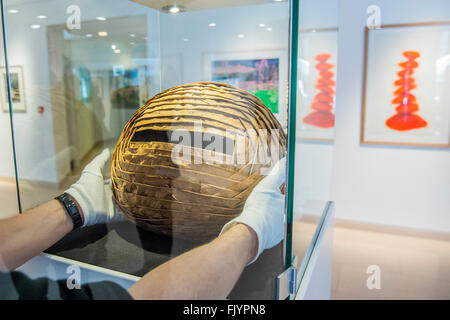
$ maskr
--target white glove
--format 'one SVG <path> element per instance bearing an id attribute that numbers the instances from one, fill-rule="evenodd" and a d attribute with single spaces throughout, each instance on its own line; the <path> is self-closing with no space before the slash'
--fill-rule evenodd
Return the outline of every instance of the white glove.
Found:
<path id="1" fill-rule="evenodd" d="M 117 210 L 115 210 L 112 199 L 111 179 L 104 181 L 102 170 L 110 157 L 110 153 L 108 149 L 104 149 L 101 154 L 94 158 L 83 170 L 80 179 L 67 190 L 65 192 L 74 198 L 80 207 L 84 216 L 84 220 L 83 227 L 100 223 L 104 223 L 112 221 L 125 220 L 124 216 Z"/>
<path id="2" fill-rule="evenodd" d="M 256 256 L 249 264 L 253 263 L 259 256 L 263 250 L 271 248 L 278 244 L 283 239 L 284 231 L 284 219 L 285 197 L 280 191 L 280 187 L 285 180 L 286 162 L 286 158 L 283 158 L 274 166 L 270 174 L 263 179 L 252 191 L 246 201 L 241 215 L 228 222 L 222 229 L 221 234 L 227 230 L 233 225 L 237 223 L 242 223 L 253 229 L 257 235 L 258 241 L 258 250 Z"/>

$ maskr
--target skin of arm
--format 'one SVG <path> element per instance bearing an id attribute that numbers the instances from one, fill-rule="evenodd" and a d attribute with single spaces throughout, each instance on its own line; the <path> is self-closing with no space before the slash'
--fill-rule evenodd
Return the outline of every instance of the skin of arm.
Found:
<path id="1" fill-rule="evenodd" d="M 73 224 L 71 219 L 59 201 L 53 200 L 27 211 L 22 214 L 6 219 L 0 221 L 0 270 L 3 271 L 13 270 L 51 246 L 73 229 Z"/>
<path id="2" fill-rule="evenodd" d="M 235 224 L 227 231 L 211 242 L 181 255 L 165 263 L 151 271 L 129 289 L 130 295 L 135 299 L 225 299 L 238 279 L 247 263 L 253 259 L 257 251 L 258 242 L 256 234 L 251 228 L 243 224 Z M 73 222 L 58 200 L 53 200 L 44 204 L 29 210 L 17 216 L 6 219 L 0 221 L 0 271 L 12 270 L 18 267 L 55 243 L 73 229 Z"/>
<path id="3" fill-rule="evenodd" d="M 225 299 L 231 291 L 246 265 L 255 257 L 258 249 L 258 242 L 256 233 L 249 227 L 243 224 L 235 224 L 227 231 L 211 242 L 181 255 L 161 265 L 148 273 L 128 290 L 133 299 L 164 299 L 168 300 L 175 299 Z"/>

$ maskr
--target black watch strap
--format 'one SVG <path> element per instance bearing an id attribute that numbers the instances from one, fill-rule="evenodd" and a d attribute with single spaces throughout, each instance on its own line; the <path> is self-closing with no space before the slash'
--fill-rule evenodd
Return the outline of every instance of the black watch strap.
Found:
<path id="1" fill-rule="evenodd" d="M 68 214 L 71 218 L 73 222 L 73 229 L 75 229 L 80 228 L 83 224 L 82 218 L 77 206 L 73 199 L 66 193 L 62 193 L 62 194 L 54 198 L 57 200 L 62 204 Z"/>

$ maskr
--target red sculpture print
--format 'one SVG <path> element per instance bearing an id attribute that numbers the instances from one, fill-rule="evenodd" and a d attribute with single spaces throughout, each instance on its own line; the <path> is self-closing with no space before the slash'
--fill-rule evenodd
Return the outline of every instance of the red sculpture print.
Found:
<path id="1" fill-rule="evenodd" d="M 415 68 L 417 68 L 419 64 L 416 59 L 420 57 L 420 53 L 416 51 L 406 51 L 402 53 L 408 60 L 397 64 L 403 69 L 398 72 L 399 79 L 394 82 L 394 86 L 399 88 L 393 92 L 395 97 L 392 101 L 392 104 L 398 105 L 395 109 L 397 113 L 386 120 L 386 124 L 389 128 L 400 131 L 404 131 L 426 127 L 427 123 L 423 118 L 416 114 L 415 114 L 419 109 L 415 96 L 409 92 L 417 87 L 415 80 L 412 76 Z"/>
<path id="2" fill-rule="evenodd" d="M 319 71 L 319 77 L 315 86 L 315 88 L 319 90 L 319 93 L 315 96 L 311 106 L 311 111 L 303 120 L 304 123 L 322 128 L 329 128 L 334 127 L 334 115 L 331 111 L 335 92 L 333 88 L 336 82 L 332 79 L 335 74 L 330 70 L 335 66 L 326 62 L 332 55 L 325 53 L 316 56 L 314 60 L 318 61 L 315 68 Z"/>

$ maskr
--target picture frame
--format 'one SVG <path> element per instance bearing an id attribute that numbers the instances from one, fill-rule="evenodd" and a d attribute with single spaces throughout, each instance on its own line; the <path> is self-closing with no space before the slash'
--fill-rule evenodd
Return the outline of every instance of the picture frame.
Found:
<path id="1" fill-rule="evenodd" d="M 11 90 L 12 112 L 27 112 L 26 104 L 25 91 L 23 73 L 23 67 L 18 65 L 16 66 L 9 66 L 10 80 L 11 86 Z M 3 112 L 9 112 L 9 101 L 7 80 L 5 67 L 0 67 L 0 92 L 2 104 L 2 108 Z"/>
<path id="2" fill-rule="evenodd" d="M 324 142 L 334 142 L 334 136 L 335 91 L 337 75 L 338 41 L 338 28 L 317 28 L 313 29 L 304 29 L 299 32 L 299 40 L 297 88 L 297 101 L 296 140 Z"/>
<path id="3" fill-rule="evenodd" d="M 203 81 L 212 81 L 228 83 L 249 91 L 259 97 L 274 114 L 284 130 L 287 129 L 287 65 L 288 55 L 286 50 L 271 50 L 269 51 L 235 52 L 217 52 L 213 53 L 207 52 L 203 53 Z M 263 79 L 257 77 L 256 73 L 255 66 L 261 66 L 260 69 L 264 74 Z M 274 73 L 276 69 L 278 79 L 274 79 Z"/>
<path id="4" fill-rule="evenodd" d="M 365 28 L 364 66 L 360 144 L 366 144 L 390 145 L 424 147 L 450 147 L 450 73 L 450 49 L 448 36 L 450 32 L 450 21 L 437 22 L 382 25 L 378 28 Z"/>

